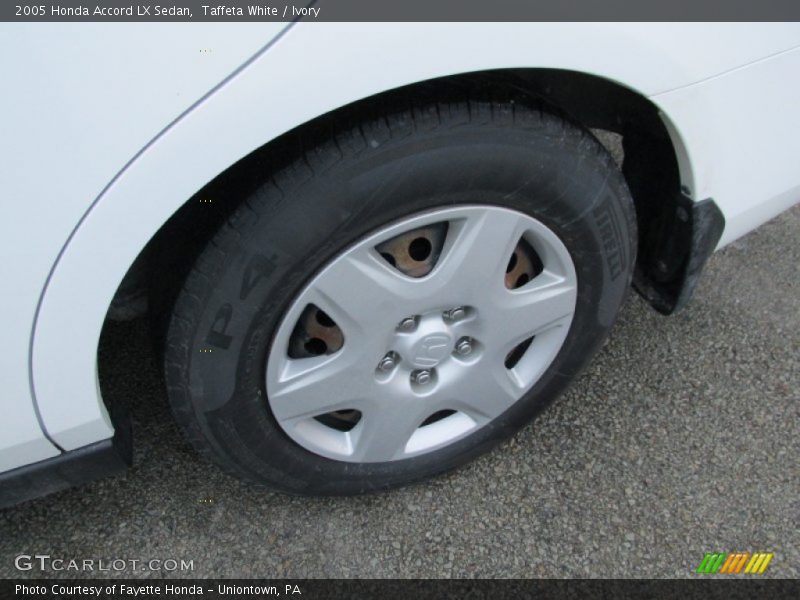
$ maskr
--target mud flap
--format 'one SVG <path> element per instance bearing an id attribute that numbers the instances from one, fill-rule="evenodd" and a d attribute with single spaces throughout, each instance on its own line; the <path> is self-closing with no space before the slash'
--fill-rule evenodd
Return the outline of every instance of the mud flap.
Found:
<path id="1" fill-rule="evenodd" d="M 704 266 L 716 247 L 724 229 L 725 221 L 720 209 L 711 198 L 696 203 L 683 194 L 678 194 L 673 201 L 662 204 L 659 208 L 655 226 L 650 228 L 650 235 L 641 240 L 640 257 L 634 276 L 634 287 L 654 308 L 663 314 L 668 315 L 678 311 L 689 301 L 698 282 Z"/>

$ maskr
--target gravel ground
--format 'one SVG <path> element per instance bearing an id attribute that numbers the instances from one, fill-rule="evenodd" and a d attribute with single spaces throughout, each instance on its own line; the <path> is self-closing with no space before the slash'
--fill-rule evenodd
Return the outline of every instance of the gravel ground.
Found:
<path id="1" fill-rule="evenodd" d="M 135 464 L 126 475 L 66 491 L 0 512 L 0 577 L 18 576 L 12 558 L 21 553 L 44 553 L 66 558 L 193 559 L 195 577 L 683 577 L 691 575 L 706 551 L 774 551 L 766 576 L 800 577 L 800 278 L 800 206 L 714 256 L 692 303 L 681 313 L 668 319 L 652 311 L 638 296 L 631 295 L 607 344 L 567 394 L 536 422 L 499 449 L 455 473 L 399 491 L 349 499 L 303 499 L 262 492 L 230 478 L 199 458 L 184 442 L 171 419 L 143 323 L 114 324 L 107 331 L 102 344 L 105 377 L 114 378 L 113 398 L 132 407 L 136 441 Z M 125 576 L 148 576 L 127 570 Z"/>

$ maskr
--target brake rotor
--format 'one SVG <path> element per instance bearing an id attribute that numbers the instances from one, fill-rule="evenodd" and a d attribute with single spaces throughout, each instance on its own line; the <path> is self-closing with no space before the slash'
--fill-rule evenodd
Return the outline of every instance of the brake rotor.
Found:
<path id="1" fill-rule="evenodd" d="M 386 261 L 405 275 L 416 278 L 424 277 L 432 271 L 437 261 L 443 247 L 447 229 L 447 224 L 435 224 L 404 233 L 377 246 L 377 250 Z"/>
<path id="2" fill-rule="evenodd" d="M 528 243 L 521 239 L 509 260 L 505 275 L 505 286 L 509 289 L 514 289 L 526 284 L 537 275 L 538 257 Z"/>
<path id="3" fill-rule="evenodd" d="M 338 326 L 324 311 L 313 305 L 308 305 L 298 321 L 295 331 L 290 342 L 289 357 L 300 358 L 335 353 L 343 346 L 344 338 L 342 331 Z"/>

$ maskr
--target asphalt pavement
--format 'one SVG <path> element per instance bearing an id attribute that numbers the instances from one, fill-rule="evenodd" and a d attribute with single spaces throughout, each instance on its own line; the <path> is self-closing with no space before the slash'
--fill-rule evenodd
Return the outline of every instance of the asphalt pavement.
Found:
<path id="1" fill-rule="evenodd" d="M 21 554 L 45 554 L 66 559 L 192 560 L 193 571 L 148 572 L 127 568 L 117 574 L 129 577 L 691 577 L 706 551 L 762 551 L 775 553 L 764 577 L 800 577 L 800 206 L 713 256 L 691 304 L 675 317 L 660 316 L 632 293 L 607 344 L 569 391 L 540 418 L 499 449 L 450 475 L 400 490 L 356 498 L 298 498 L 260 491 L 229 477 L 196 455 L 181 437 L 169 414 L 163 384 L 142 321 L 111 325 L 102 339 L 103 376 L 113 382 L 113 399 L 131 406 L 135 433 L 135 461 L 128 474 L 44 497 L 0 512 L 0 577 L 42 576 L 38 571 L 17 572 L 13 558 Z M 48 572 L 43 575 L 86 576 L 91 573 Z"/>

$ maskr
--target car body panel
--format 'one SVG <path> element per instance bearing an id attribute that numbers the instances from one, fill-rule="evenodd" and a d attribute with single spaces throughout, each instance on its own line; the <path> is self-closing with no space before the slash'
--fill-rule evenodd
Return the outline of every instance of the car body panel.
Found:
<path id="1" fill-rule="evenodd" d="M 690 86 L 652 96 L 651 100 L 661 109 L 687 150 L 684 159 L 692 165 L 693 181 L 689 188 L 695 200 L 713 197 L 725 217 L 726 224 L 719 246 L 724 246 L 800 201 L 800 87 L 791 80 L 792 74 L 800 74 L 800 49 L 794 49 Z"/>
<path id="2" fill-rule="evenodd" d="M 278 29 L 242 29 L 243 25 L 215 25 L 202 35 L 147 37 L 148 26 L 116 25 L 81 33 L 81 48 L 88 53 L 107 37 L 120 45 L 116 51 L 97 58 L 96 70 L 113 86 L 115 65 L 141 42 L 150 44 L 147 56 L 156 81 L 170 82 L 177 72 L 164 67 L 164 48 L 181 57 L 181 50 L 225 47 L 241 37 L 236 51 L 212 73 L 196 66 L 197 57 L 186 63 L 203 85 L 184 75 L 194 86 L 177 101 L 173 94 L 149 95 L 147 77 L 142 76 L 140 93 L 113 95 L 116 109 L 96 108 L 109 117 L 87 126 L 89 109 L 74 101 L 63 129 L 64 111 L 39 125 L 32 140 L 28 134 L 35 118 L 26 113 L 27 127 L 14 123 L 2 157 L 13 167 L 3 196 L 30 199 L 13 211 L 21 213 L 14 231 L 20 250 L 19 297 L 3 299 L 5 310 L 19 319 L 2 375 L 27 381 L 28 342 L 37 304 L 31 363 L 35 401 L 48 434 L 66 451 L 109 437 L 113 432 L 97 386 L 96 348 L 107 307 L 128 267 L 161 225 L 204 184 L 245 155 L 287 131 L 331 110 L 380 92 L 427 79 L 468 72 L 508 68 L 559 68 L 608 78 L 653 99 L 663 111 L 679 155 L 682 181 L 697 200 L 713 196 L 734 223 L 722 240 L 727 243 L 745 231 L 746 218 L 767 218 L 791 200 L 790 158 L 768 172 L 769 184 L 757 195 L 736 191 L 737 172 L 714 166 L 718 156 L 726 156 L 737 169 L 744 159 L 732 158 L 731 142 L 737 114 L 753 110 L 753 93 L 745 93 L 751 76 L 771 89 L 780 88 L 780 72 L 796 66 L 800 27 L 796 24 L 436 24 L 309 24 L 295 25 L 266 50 Z M 788 118 L 796 94 L 777 89 L 771 113 L 759 115 L 746 131 L 759 142 L 753 152 L 763 152 Z M 45 106 L 58 106 L 58 94 L 68 94 L 74 84 L 70 69 L 86 70 L 84 53 L 64 60 L 60 78 Z M 21 80 L 31 92 L 45 85 L 20 68 L 11 70 L 12 90 Z M 39 162 L 29 165 L 14 148 L 23 148 L 27 158 L 37 146 Z M 38 164 L 60 163 L 60 168 L 43 178 Z M 30 396 L 8 399 L 8 410 L 25 401 L 34 409 Z M 9 47 L 29 42 L 17 29 Z M 102 83 L 91 82 L 93 93 L 103 95 Z M 39 101 L 30 93 L 31 112 Z M 783 141 L 786 151 L 795 148 L 790 140 Z M 27 65 L 34 74 L 44 66 Z M 52 35 L 70 37 L 58 28 Z M 127 121 L 117 130 L 121 113 Z"/>
<path id="3" fill-rule="evenodd" d="M 5 58 L 0 68 L 5 92 L 0 95 L 0 170 L 0 195 L 5 213 L 14 217 L 0 220 L 0 243 L 5 294 L 0 298 L 0 311 L 7 316 L 0 372 L 4 385 L 0 409 L 7 416 L 0 420 L 0 472 L 50 457 L 60 452 L 43 433 L 32 397 L 29 353 L 36 310 L 49 274 L 68 239 L 93 202 L 114 177 L 162 129 L 273 39 L 287 24 L 247 24 L 225 29 L 213 24 L 157 24 L 139 27 L 134 24 L 4 24 L 0 25 L 0 51 Z M 75 422 L 82 420 L 81 401 L 71 396 L 68 387 L 58 391 L 57 379 L 68 367 L 59 358 L 44 367 L 56 378 L 56 414 L 49 405 L 43 422 L 51 424 L 62 415 Z M 73 340 L 70 352 L 88 350 L 83 341 L 96 345 L 97 338 L 73 327 L 70 318 L 62 323 L 63 338 Z M 78 445 L 112 434 L 108 424 L 94 428 L 89 436 L 77 434 Z M 107 423 L 96 387 L 90 402 L 94 418 Z M 115 243 L 103 249 L 103 261 L 115 262 Z M 71 447 L 69 436 L 54 425 L 65 447 Z M 127 218 L 135 220 L 135 207 Z"/>

